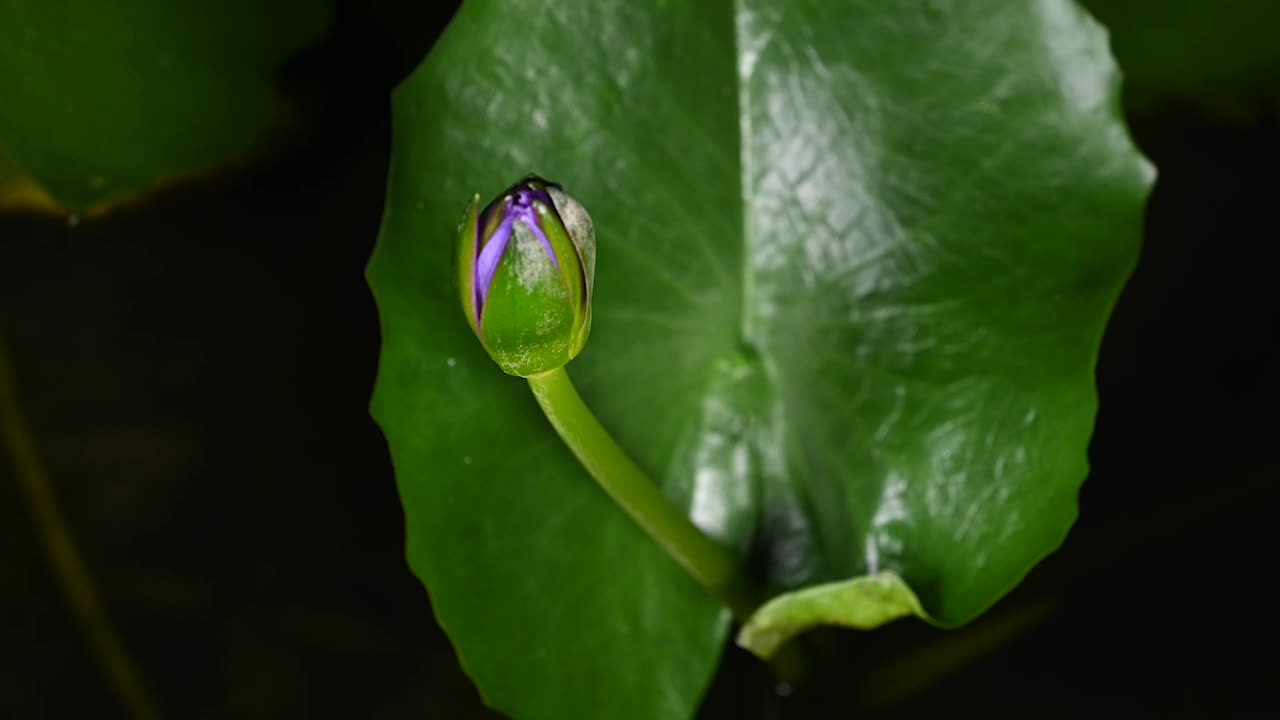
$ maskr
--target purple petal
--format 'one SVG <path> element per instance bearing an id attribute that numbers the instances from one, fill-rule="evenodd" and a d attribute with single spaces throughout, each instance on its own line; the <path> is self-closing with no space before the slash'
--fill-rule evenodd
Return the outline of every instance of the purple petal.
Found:
<path id="1" fill-rule="evenodd" d="M 481 250 L 476 265 L 477 319 L 478 323 L 482 309 L 499 262 L 510 238 L 514 218 L 509 213 L 500 223 L 489 240 Z"/>
<path id="2" fill-rule="evenodd" d="M 523 211 L 519 213 L 519 218 L 525 226 L 529 228 L 542 245 L 551 258 L 556 269 L 559 269 L 558 259 L 545 233 L 538 222 L 535 212 L 531 209 L 522 209 Z"/>

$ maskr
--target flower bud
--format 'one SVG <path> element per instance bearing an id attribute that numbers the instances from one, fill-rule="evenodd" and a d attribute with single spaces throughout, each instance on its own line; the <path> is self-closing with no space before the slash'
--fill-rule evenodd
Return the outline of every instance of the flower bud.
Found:
<path id="1" fill-rule="evenodd" d="M 580 352 L 588 337 L 591 321 L 591 299 L 595 259 L 595 240 L 591 219 L 583 207 L 556 184 L 531 174 L 511 187 L 479 211 L 479 195 L 473 197 L 459 230 L 458 281 L 462 304 L 470 326 L 495 362 L 508 374 L 526 377 L 563 367 Z"/>

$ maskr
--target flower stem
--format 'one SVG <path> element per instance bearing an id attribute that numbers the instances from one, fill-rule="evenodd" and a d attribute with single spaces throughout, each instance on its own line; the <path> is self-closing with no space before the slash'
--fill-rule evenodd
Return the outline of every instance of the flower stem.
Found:
<path id="1" fill-rule="evenodd" d="M 160 717 L 127 653 L 123 643 L 114 631 L 56 500 L 43 462 L 39 454 L 17 395 L 17 390 L 3 342 L 0 337 L 0 441 L 10 451 L 17 478 L 30 502 L 33 522 L 44 544 L 53 575 L 61 586 L 70 607 L 80 623 L 122 702 L 135 720 L 151 720 Z"/>
<path id="2" fill-rule="evenodd" d="M 711 594 L 731 609 L 739 621 L 745 621 L 758 606 L 758 595 L 740 570 L 740 565 L 731 554 L 696 527 L 685 514 L 672 503 L 653 480 L 622 450 L 597 420 L 576 391 L 564 368 L 527 378 L 533 393 L 545 414 L 562 439 L 601 487 L 632 519 Z"/>

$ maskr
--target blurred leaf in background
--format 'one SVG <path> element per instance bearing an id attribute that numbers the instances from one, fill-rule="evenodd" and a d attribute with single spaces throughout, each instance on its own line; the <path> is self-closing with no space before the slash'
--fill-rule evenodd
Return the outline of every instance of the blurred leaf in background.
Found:
<path id="1" fill-rule="evenodd" d="M 148 188 L 163 178 L 208 169 L 244 153 L 280 113 L 273 96 L 272 77 L 286 58 L 319 39 L 330 18 L 329 0 L 227 0 L 220 2 L 159 2 L 155 0 L 0 0 L 0 144 L 12 161 L 69 211 L 80 212 L 95 204 Z"/>
<path id="2" fill-rule="evenodd" d="M 1084 4 L 1110 31 L 1115 52 L 1125 74 L 1127 109 L 1140 112 L 1154 103 L 1173 100 L 1215 103 L 1230 99 L 1236 102 L 1262 98 L 1280 99 L 1280 2 L 1269 0 L 1084 0 Z"/>
<path id="3" fill-rule="evenodd" d="M 13 208 L 56 210 L 58 206 L 56 202 L 18 166 L 2 147 L 0 147 L 0 211 Z"/>

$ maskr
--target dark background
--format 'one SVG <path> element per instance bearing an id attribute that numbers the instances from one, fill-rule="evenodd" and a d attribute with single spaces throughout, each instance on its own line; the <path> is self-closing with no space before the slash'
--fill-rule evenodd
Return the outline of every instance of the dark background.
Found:
<path id="1" fill-rule="evenodd" d="M 331 37 L 287 65 L 279 78 L 280 91 L 301 110 L 301 126 L 248 166 L 184 182 L 93 221 L 0 213 L 0 329 L 36 443 L 108 611 L 167 718 L 489 718 L 429 611 L 427 595 L 403 562 L 402 516 L 383 440 L 366 413 L 379 350 L 376 313 L 362 274 L 378 231 L 390 137 L 387 91 L 415 65 L 447 20 L 449 9 L 385 1 L 373 4 L 341 3 Z M 1269 606 L 1280 464 L 1276 451 L 1280 314 L 1272 280 L 1280 183 L 1280 64 L 1257 52 L 1233 64 L 1231 38 L 1187 50 L 1214 54 L 1208 64 L 1170 48 L 1179 28 L 1151 30 L 1150 3 L 1095 4 L 1130 75 L 1125 99 L 1133 134 L 1161 173 L 1148 210 L 1143 255 L 1106 334 L 1098 370 L 1101 405 L 1079 520 L 1064 546 L 981 621 L 949 634 L 906 620 L 872 633 L 822 631 L 809 641 L 823 668 L 811 685 L 782 697 L 765 671 L 741 651 L 729 650 L 702 711 L 705 718 L 834 717 L 1086 717 L 1103 711 L 1151 716 L 1223 717 L 1271 706 L 1277 681 L 1276 612 Z M 109 718 L 126 717 L 52 574 L 7 450 L 0 447 L 0 718 Z M 1214 71 L 1196 84 L 1162 58 Z M 1181 31 L 1203 38 L 1214 18 L 1191 16 Z"/>

